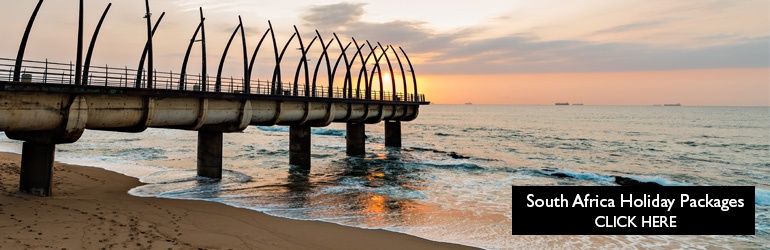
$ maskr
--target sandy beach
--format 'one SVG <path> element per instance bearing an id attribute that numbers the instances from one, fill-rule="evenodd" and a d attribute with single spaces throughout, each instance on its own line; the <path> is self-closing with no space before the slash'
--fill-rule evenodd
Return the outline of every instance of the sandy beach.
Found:
<path id="1" fill-rule="evenodd" d="M 45 248 L 64 249 L 124 249 L 306 249 L 471 249 L 464 246 L 435 242 L 407 235 L 381 230 L 360 229 L 322 222 L 293 220 L 275 217 L 251 210 L 235 208 L 213 202 L 135 197 L 127 194 L 127 190 L 141 184 L 137 179 L 97 168 L 56 163 L 54 167 L 54 185 L 52 197 L 38 197 L 18 192 L 18 186 L 20 155 L 0 152 L 0 249 L 41 249 Z"/>

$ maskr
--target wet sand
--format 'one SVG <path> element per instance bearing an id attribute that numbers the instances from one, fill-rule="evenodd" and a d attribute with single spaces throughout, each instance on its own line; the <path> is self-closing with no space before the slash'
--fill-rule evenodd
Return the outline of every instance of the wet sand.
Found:
<path id="1" fill-rule="evenodd" d="M 235 208 L 213 202 L 135 197 L 127 194 L 128 190 L 141 184 L 137 179 L 97 168 L 56 163 L 54 167 L 53 197 L 39 197 L 18 192 L 20 155 L 0 152 L 0 249 L 40 249 L 44 248 L 63 249 L 196 249 L 200 248 L 211 249 L 472 249 L 464 246 L 435 242 L 408 235 L 381 230 L 360 229 L 322 222 L 293 220 L 275 217 L 251 210 Z"/>

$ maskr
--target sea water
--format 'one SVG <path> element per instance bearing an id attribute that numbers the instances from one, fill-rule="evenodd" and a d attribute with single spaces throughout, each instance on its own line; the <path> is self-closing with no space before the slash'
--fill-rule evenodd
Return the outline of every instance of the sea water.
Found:
<path id="1" fill-rule="evenodd" d="M 422 107 L 416 121 L 402 123 L 404 148 L 384 148 L 383 124 L 366 125 L 367 154 L 363 157 L 346 157 L 344 123 L 312 130 L 312 169 L 308 175 L 291 169 L 288 163 L 288 127 L 251 126 L 243 132 L 224 134 L 224 172 L 222 181 L 196 177 L 197 132 L 165 129 L 149 129 L 142 133 L 121 133 L 88 130 L 77 143 L 57 145 L 56 160 L 68 163 L 96 166 L 139 178 L 146 184 L 128 191 L 134 196 L 205 200 L 259 211 L 276 216 L 304 220 L 318 220 L 356 227 L 385 229 L 430 239 L 492 249 L 602 247 L 760 248 L 770 244 L 770 107 L 503 106 L 481 105 L 431 105 Z M 511 236 L 511 228 L 528 226 L 515 224 L 516 212 L 511 209 L 511 185 L 614 185 L 614 175 L 667 185 L 739 185 L 756 187 L 755 236 Z M 0 150 L 19 153 L 22 143 L 2 137 Z"/>

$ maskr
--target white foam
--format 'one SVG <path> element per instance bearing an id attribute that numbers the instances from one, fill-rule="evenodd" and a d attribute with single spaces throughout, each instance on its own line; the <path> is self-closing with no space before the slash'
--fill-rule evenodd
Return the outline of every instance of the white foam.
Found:
<path id="1" fill-rule="evenodd" d="M 129 194 L 142 197 L 154 197 L 208 199 L 212 194 L 220 192 L 226 185 L 237 184 L 242 184 L 251 180 L 250 176 L 236 171 L 224 170 L 222 174 L 222 179 L 215 181 L 205 177 L 198 177 L 196 170 L 168 170 L 166 171 L 160 171 L 143 177 L 139 180 L 147 184 L 129 190 Z"/>
<path id="2" fill-rule="evenodd" d="M 600 183 L 610 183 L 614 182 L 614 177 L 592 173 L 574 172 L 564 171 L 566 172 L 561 172 L 571 177 L 578 179 L 594 181 Z"/>
<path id="3" fill-rule="evenodd" d="M 311 131 L 312 134 L 318 135 L 337 136 L 345 137 L 346 135 L 346 131 L 344 130 L 337 129 L 317 128 L 312 128 Z"/>
<path id="4" fill-rule="evenodd" d="M 341 129 L 319 128 L 312 128 L 311 133 L 316 135 L 339 136 L 346 136 L 346 131 Z M 289 132 L 290 128 L 286 126 L 256 126 L 259 130 L 271 132 Z"/>
<path id="5" fill-rule="evenodd" d="M 663 186 L 687 186 L 691 184 L 675 182 L 660 176 L 628 176 L 628 178 L 630 178 L 643 182 L 650 182 L 659 184 Z"/>

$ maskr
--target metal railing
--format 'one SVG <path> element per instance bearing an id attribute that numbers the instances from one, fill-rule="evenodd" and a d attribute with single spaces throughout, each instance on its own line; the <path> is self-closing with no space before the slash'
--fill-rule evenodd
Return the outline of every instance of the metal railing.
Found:
<path id="1" fill-rule="evenodd" d="M 286 82 L 276 83 L 259 79 L 250 81 L 247 90 L 244 78 L 222 77 L 218 90 L 216 85 L 217 77 L 188 74 L 183 78 L 181 74 L 170 71 L 155 71 L 153 73 L 153 89 L 230 93 L 236 93 L 262 95 L 296 96 L 309 97 L 344 99 L 359 99 L 404 102 L 426 102 L 424 94 L 410 94 L 405 97 L 403 93 L 383 92 L 380 98 L 380 91 L 371 91 L 367 99 L 366 90 L 361 90 L 349 92 L 343 88 L 335 87 L 330 92 L 328 86 L 320 85 L 306 92 L 305 83 L 299 84 L 294 90 L 294 84 Z M 140 73 L 135 69 L 110 67 L 106 65 L 90 65 L 87 77 L 83 78 L 83 85 L 125 88 L 147 88 L 146 70 Z M 23 60 L 20 82 L 56 84 L 75 84 L 75 65 L 71 62 L 67 63 L 51 62 L 46 61 Z M 13 81 L 15 59 L 0 58 L 0 80 Z"/>

